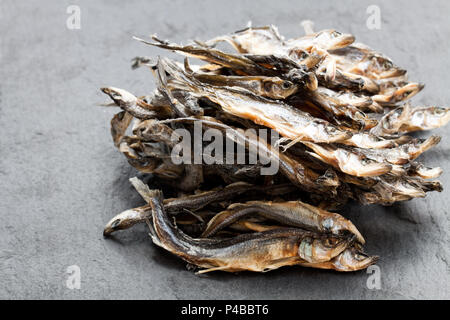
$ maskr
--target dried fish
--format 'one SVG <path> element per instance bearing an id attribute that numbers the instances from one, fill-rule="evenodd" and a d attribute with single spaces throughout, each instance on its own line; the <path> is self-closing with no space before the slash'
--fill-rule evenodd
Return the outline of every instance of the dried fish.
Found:
<path id="1" fill-rule="evenodd" d="M 311 155 L 316 157 L 324 162 L 329 164 L 345 173 L 359 177 L 363 177 L 378 176 L 390 172 L 392 168 L 390 164 L 382 162 L 378 162 L 371 159 L 362 154 L 357 154 L 346 149 L 334 147 L 330 145 L 321 145 L 308 142 L 302 142 L 316 153 L 311 153 Z"/>
<path id="2" fill-rule="evenodd" d="M 406 70 L 400 68 L 393 63 L 392 60 L 380 53 L 376 52 L 364 44 L 358 43 L 354 43 L 350 45 L 333 51 L 331 55 L 336 59 L 338 67 L 347 72 L 358 74 L 374 79 L 383 79 L 403 76 L 406 74 Z"/>
<path id="3" fill-rule="evenodd" d="M 320 184 L 320 175 L 313 170 L 309 168 L 301 162 L 280 152 L 275 148 L 251 132 L 244 133 L 220 122 L 216 119 L 212 120 L 205 118 L 179 118 L 171 120 L 173 122 L 185 121 L 196 122 L 201 122 L 204 126 L 223 130 L 226 137 L 233 141 L 246 147 L 252 145 L 254 150 L 258 150 L 260 156 L 268 157 L 270 162 L 278 163 L 281 173 L 284 175 L 294 184 L 303 190 L 323 193 L 324 192 L 331 195 L 336 194 L 336 184 Z"/>
<path id="4" fill-rule="evenodd" d="M 296 92 L 298 88 L 295 84 L 290 81 L 281 79 L 277 77 L 253 76 L 234 76 L 212 75 L 206 74 L 194 74 L 194 77 L 201 82 L 215 86 L 224 87 L 222 86 L 236 87 L 246 89 L 254 94 L 274 99 L 285 99 Z"/>
<path id="5" fill-rule="evenodd" d="M 327 261 L 337 256 L 353 243 L 353 238 L 339 238 L 335 236 L 326 237 L 298 229 L 286 228 L 245 235 L 240 235 L 228 240 L 195 239 L 188 236 L 172 225 L 167 216 L 162 205 L 161 192 L 157 190 L 148 191 L 149 203 L 152 209 L 152 224 L 151 233 L 153 242 L 186 261 L 206 269 L 199 271 L 202 273 L 221 270 L 231 272 L 248 270 L 261 272 L 275 269 L 287 265 L 293 265 L 302 260 L 313 263 Z"/>
<path id="6" fill-rule="evenodd" d="M 127 91 L 112 87 L 107 88 L 103 88 L 101 89 L 105 94 L 109 95 L 114 102 L 118 106 L 129 113 L 135 117 L 139 119 L 151 119 L 156 117 L 156 113 L 153 111 L 146 108 L 147 104 L 142 100 L 139 99 Z"/>
<path id="7" fill-rule="evenodd" d="M 442 169 L 438 167 L 434 168 L 425 167 L 423 164 L 415 162 L 411 162 L 408 167 L 407 170 L 409 175 L 412 176 L 416 176 L 420 177 L 424 179 L 433 179 L 437 178 L 443 173 Z"/>
<path id="8" fill-rule="evenodd" d="M 186 211 L 195 212 L 213 203 L 222 202 L 226 200 L 232 200 L 236 197 L 243 194 L 283 194 L 294 190 L 290 184 L 275 185 L 266 187 L 242 182 L 237 182 L 226 186 L 226 187 L 181 197 L 164 199 L 163 203 L 165 211 L 171 215 L 176 215 Z M 104 229 L 104 234 L 109 235 L 115 231 L 127 229 L 138 223 L 144 223 L 146 219 L 151 218 L 151 208 L 148 204 L 140 207 L 124 211 L 113 218 L 108 222 Z"/>
<path id="9" fill-rule="evenodd" d="M 188 80 L 190 82 L 184 82 L 185 90 L 190 90 L 200 97 L 203 97 L 221 106 L 222 110 L 231 114 L 245 119 L 249 119 L 258 124 L 274 129 L 284 136 L 293 140 L 302 140 L 327 143 L 346 140 L 351 136 L 348 132 L 340 130 L 326 121 L 313 118 L 308 114 L 292 107 L 280 101 L 274 101 L 261 97 L 255 96 L 244 91 L 240 91 L 232 88 L 213 87 L 205 84 L 198 84 Z M 177 74 L 171 74 L 175 77 L 178 76 L 178 81 L 185 81 L 190 77 L 181 70 L 178 70 Z M 172 64 L 171 71 L 175 72 L 176 65 Z M 167 65 L 171 64 L 166 60 Z"/>
<path id="10" fill-rule="evenodd" d="M 162 41 L 154 36 L 151 38 L 156 41 L 155 43 L 149 42 L 135 37 L 135 39 L 149 45 L 157 46 L 158 47 L 179 52 L 187 56 L 196 58 L 232 69 L 240 75 L 256 75 L 279 76 L 283 78 L 288 77 L 284 72 L 289 72 L 291 76 L 295 73 L 296 75 L 300 75 L 301 79 L 307 78 L 307 74 L 302 66 L 287 58 L 272 56 L 249 56 L 228 54 L 216 49 L 195 46 L 193 45 L 181 46 Z"/>
<path id="11" fill-rule="evenodd" d="M 413 139 L 409 142 L 393 148 L 371 149 L 364 149 L 354 148 L 353 150 L 362 154 L 366 157 L 375 161 L 380 162 L 388 162 L 388 163 L 400 165 L 408 163 L 410 161 L 415 159 L 423 153 L 439 143 L 442 138 L 438 136 L 434 135 L 426 139 Z"/>
<path id="12" fill-rule="evenodd" d="M 383 106 L 391 106 L 396 104 L 399 102 L 405 101 L 411 98 L 418 93 L 424 88 L 424 84 L 414 83 L 409 83 L 401 87 L 392 87 L 385 90 L 382 93 L 371 96 L 372 100 Z"/>
<path id="13" fill-rule="evenodd" d="M 436 180 L 443 172 L 440 167 L 430 168 L 415 159 L 439 143 L 442 137 L 415 138 L 407 133 L 438 128 L 450 122 L 450 108 L 431 106 L 412 107 L 408 101 L 425 87 L 422 83 L 409 80 L 406 71 L 386 56 L 355 40 L 354 36 L 331 29 L 314 32 L 311 23 L 304 23 L 306 36 L 285 39 L 275 26 L 252 27 L 205 41 L 196 40 L 187 45 L 179 45 L 153 37 L 151 41 L 136 39 L 151 46 L 179 53 L 185 56 L 184 61 L 174 61 L 167 58 L 137 57 L 132 60 L 132 68 L 147 67 L 156 79 L 156 89 L 141 96 L 113 87 L 101 89 L 121 111 L 112 117 L 111 133 L 114 144 L 130 164 L 148 178 L 149 185 L 134 177 L 131 182 L 147 204 L 121 213 L 110 220 L 104 230 L 104 236 L 146 222 L 153 242 L 194 266 L 202 273 L 219 270 L 232 272 L 248 270 L 262 272 L 293 265 L 348 272 L 364 269 L 376 262 L 379 257 L 367 255 L 361 246 L 366 241 L 352 222 L 337 213 L 348 201 L 386 205 L 423 197 L 430 191 L 442 191 L 442 184 Z M 219 49 L 217 45 L 224 41 L 236 50 L 231 53 Z M 199 59 L 198 64 L 190 64 L 189 57 Z M 157 186 L 158 190 L 150 190 L 149 184 Z M 163 193 L 171 197 L 163 200 Z"/>
<path id="14" fill-rule="evenodd" d="M 323 210 L 299 201 L 281 202 L 271 202 L 252 201 L 245 203 L 235 203 L 228 207 L 227 210 L 220 213 L 210 220 L 201 237 L 209 237 L 225 227 L 251 214 L 258 214 L 270 219 L 275 220 L 285 225 L 290 226 L 298 227 L 318 232 L 325 233 L 329 232 L 338 235 L 349 233 L 355 234 L 358 241 L 364 244 L 364 239 L 354 225 L 349 221 L 340 215 Z"/>
<path id="15" fill-rule="evenodd" d="M 434 107 L 435 106 L 427 107 L 420 107 L 412 108 L 409 104 L 405 104 L 397 108 L 384 115 L 377 126 L 370 131 L 381 136 L 393 135 L 394 134 L 435 129 L 445 125 L 450 121 L 450 108 Z"/>

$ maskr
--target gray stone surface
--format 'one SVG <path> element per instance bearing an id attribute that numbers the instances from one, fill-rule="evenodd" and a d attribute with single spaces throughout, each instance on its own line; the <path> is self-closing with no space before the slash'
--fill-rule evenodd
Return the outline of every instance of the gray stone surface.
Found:
<path id="1" fill-rule="evenodd" d="M 382 290 L 369 290 L 366 286 L 368 275 L 364 272 L 344 274 L 297 267 L 287 268 L 264 274 L 243 273 L 238 275 L 220 273 L 198 276 L 186 270 L 182 262 L 152 244 L 143 225 L 119 234 L 112 240 L 102 239 L 102 228 L 111 217 L 126 209 L 143 203 L 127 182 L 135 173 L 113 146 L 109 132 L 109 121 L 115 110 L 94 106 L 107 101 L 97 88 L 107 85 L 125 88 L 139 95 L 153 89 L 153 79 L 147 70 L 131 71 L 130 59 L 137 55 L 168 54 L 157 49 L 147 47 L 132 40 L 131 35 L 143 36 L 156 32 L 163 38 L 181 41 L 193 38 L 205 39 L 241 28 L 251 19 L 254 25 L 274 23 L 287 37 L 302 34 L 299 22 L 305 19 L 314 20 L 316 29 L 333 28 L 355 34 L 359 40 L 387 54 L 410 71 L 410 78 L 424 82 L 428 86 L 413 102 L 442 105 L 450 102 L 449 46 L 450 30 L 448 1 L 280 1 L 19 1 L 1 0 L 0 27 L 1 54 L 0 81 L 0 234 L 0 298 L 128 299 L 195 298 L 311 299 L 322 298 L 385 299 L 450 298 L 449 199 L 448 187 L 444 192 L 429 194 L 426 199 L 420 199 L 386 208 L 378 206 L 350 206 L 344 214 L 353 220 L 367 239 L 367 252 L 381 256 L 380 262 Z M 445 171 L 441 179 L 447 185 L 449 181 L 449 127 L 435 131 L 445 137 L 440 145 L 421 158 L 429 165 L 442 165 Z M 371 4 L 379 4 L 382 16 L 381 30 L 368 30 L 366 26 L 366 8 Z M 66 289 L 66 267 L 77 264 L 81 269 L 81 290 Z M 81 30 L 68 30 L 66 7 L 77 3 L 81 8 Z"/>

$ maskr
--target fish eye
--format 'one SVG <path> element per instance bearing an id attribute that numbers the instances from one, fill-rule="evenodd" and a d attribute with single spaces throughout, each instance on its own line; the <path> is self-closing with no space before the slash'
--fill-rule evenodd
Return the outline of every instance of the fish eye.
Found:
<path id="1" fill-rule="evenodd" d="M 298 56 L 300 60 L 303 60 L 307 58 L 308 57 L 308 53 L 307 53 L 304 51 L 303 51 L 298 55 L 300 56 Z"/>
<path id="2" fill-rule="evenodd" d="M 333 38 L 336 38 L 342 35 L 342 33 L 337 31 L 333 31 L 331 34 L 332 39 Z"/>
<path id="3" fill-rule="evenodd" d="M 438 115 L 441 115 L 445 113 L 445 109 L 443 108 L 436 108 L 434 113 Z"/>
<path id="4" fill-rule="evenodd" d="M 383 67 L 386 69 L 389 69 L 393 67 L 393 66 L 392 62 L 388 61 L 386 61 L 383 63 Z"/>
<path id="5" fill-rule="evenodd" d="M 292 84 L 288 81 L 283 81 L 281 86 L 282 86 L 283 89 L 288 89 L 290 88 Z"/>
<path id="6" fill-rule="evenodd" d="M 121 219 L 116 219 L 116 221 L 115 219 L 111 225 L 111 229 L 112 228 L 114 229 L 118 227 L 121 222 Z"/>

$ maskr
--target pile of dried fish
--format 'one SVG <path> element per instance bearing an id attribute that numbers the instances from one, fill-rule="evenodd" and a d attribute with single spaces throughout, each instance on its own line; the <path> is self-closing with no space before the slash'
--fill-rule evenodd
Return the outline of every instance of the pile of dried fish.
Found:
<path id="1" fill-rule="evenodd" d="M 430 168 L 415 160 L 424 152 L 437 144 L 441 138 L 434 135 L 426 139 L 411 137 L 410 132 L 438 128 L 450 120 L 450 108 L 430 106 L 412 107 L 408 100 L 424 88 L 422 84 L 408 81 L 406 72 L 385 56 L 362 44 L 355 43 L 352 35 L 330 30 L 313 33 L 309 27 L 305 36 L 287 40 L 273 27 L 249 28 L 204 42 L 198 41 L 182 46 L 152 37 L 152 41 L 138 40 L 146 44 L 185 55 L 184 64 L 165 58 L 136 57 L 131 67 L 149 67 L 156 79 L 158 88 L 148 95 L 138 97 L 124 90 L 111 87 L 102 89 L 122 111 L 115 115 L 111 122 L 111 131 L 115 145 L 135 168 L 158 189 L 152 190 L 141 180 L 134 178 L 130 181 L 148 204 L 120 213 L 105 226 L 104 235 L 128 228 L 138 223 L 147 223 L 153 242 L 198 268 L 200 273 L 218 270 L 229 271 L 266 271 L 289 265 L 298 265 L 342 271 L 361 270 L 376 262 L 378 257 L 366 255 L 363 250 L 364 239 L 353 223 L 334 211 L 351 200 L 366 204 L 386 205 L 425 196 L 428 191 L 442 191 L 442 185 L 435 180 L 443 171 L 439 168 Z M 186 161 L 176 164 L 172 156 L 186 136 L 181 131 L 193 137 L 200 124 L 201 142 L 186 142 L 195 152 L 181 155 Z M 207 150 L 213 138 L 239 152 L 212 156 Z M 262 129 L 270 129 L 280 135 L 274 144 L 267 136 L 256 135 Z M 260 174 L 274 161 L 279 169 L 272 175 Z M 251 159 L 256 149 L 260 157 L 254 162 L 237 162 L 236 158 Z M 235 49 L 233 53 L 217 48 L 229 44 Z M 190 64 L 189 57 L 205 62 L 200 65 Z M 207 129 L 215 134 L 206 138 Z"/>

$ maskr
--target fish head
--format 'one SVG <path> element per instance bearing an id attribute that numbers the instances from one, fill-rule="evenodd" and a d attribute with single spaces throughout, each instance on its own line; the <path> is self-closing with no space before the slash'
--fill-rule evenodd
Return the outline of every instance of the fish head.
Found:
<path id="1" fill-rule="evenodd" d="M 354 242 L 355 236 L 348 237 L 344 237 L 331 235 L 324 235 L 326 236 L 316 238 L 312 237 L 307 237 L 303 238 L 299 244 L 298 250 L 298 254 L 300 258 L 305 260 L 311 263 L 318 262 L 323 262 L 328 261 L 337 256 L 347 248 Z"/>
<path id="2" fill-rule="evenodd" d="M 295 62 L 302 66 L 304 66 L 307 70 L 311 70 L 317 66 L 326 57 L 325 51 L 318 49 L 314 47 L 310 47 L 308 51 L 303 49 L 294 47 L 288 51 L 288 56 L 295 60 Z"/>
<path id="3" fill-rule="evenodd" d="M 316 90 L 318 86 L 318 81 L 314 73 L 315 72 L 309 72 L 305 71 L 304 65 L 300 67 L 302 68 L 292 69 L 286 74 L 286 76 L 293 84 L 294 82 L 295 87 L 300 87 L 298 86 L 305 88 L 305 87 L 312 91 Z M 296 90 L 292 93 L 294 93 L 298 90 Z"/>
<path id="4" fill-rule="evenodd" d="M 392 99 L 394 102 L 399 101 L 403 101 L 409 99 L 415 95 L 423 89 L 425 85 L 420 83 L 410 83 L 395 91 L 393 95 L 393 99 Z"/>
<path id="5" fill-rule="evenodd" d="M 172 148 L 182 140 L 182 136 L 168 126 L 155 119 L 149 119 L 139 122 L 133 129 L 133 134 L 142 139 L 149 141 L 163 142 Z"/>
<path id="6" fill-rule="evenodd" d="M 106 88 L 101 88 L 101 91 L 109 96 L 118 106 L 125 105 L 130 105 L 136 103 L 138 99 L 134 95 L 129 92 L 125 90 L 113 87 L 108 87 Z"/>
<path id="7" fill-rule="evenodd" d="M 158 126 L 158 121 L 154 119 L 147 119 L 149 120 L 142 121 L 133 128 L 133 132 L 136 136 L 140 137 L 145 138 L 151 137 L 157 135 L 161 132 L 161 126 Z"/>
<path id="8" fill-rule="evenodd" d="M 336 214 L 335 216 L 324 219 L 321 223 L 322 226 L 325 231 L 338 235 L 346 236 L 355 235 L 356 239 L 359 243 L 364 244 L 365 242 L 364 238 L 354 224 L 350 221 L 341 216 Z"/>
<path id="9" fill-rule="evenodd" d="M 137 208 L 133 209 L 127 210 L 119 214 L 110 220 L 106 225 L 103 232 L 103 236 L 108 236 L 115 231 L 127 229 L 134 225 L 134 224 L 139 223 L 142 219 L 142 212 Z"/>
<path id="10" fill-rule="evenodd" d="M 450 108 L 442 107 L 436 107 L 429 109 L 430 111 L 430 116 L 428 116 L 429 121 L 435 126 L 438 127 L 442 126 L 448 123 L 450 119 Z"/>
<path id="11" fill-rule="evenodd" d="M 394 78 L 399 77 L 405 75 L 407 71 L 397 66 L 388 58 L 384 56 L 376 54 L 377 55 L 372 55 L 368 58 L 370 61 L 369 65 L 370 71 L 374 72 L 374 73 L 378 74 L 379 78 L 383 79 L 390 78 Z"/>
<path id="12" fill-rule="evenodd" d="M 324 30 L 317 33 L 314 40 L 318 44 L 322 47 L 327 50 L 334 50 L 344 48 L 350 45 L 355 41 L 355 37 L 350 34 L 344 34 L 340 32 L 333 29 L 328 30 Z"/>
<path id="13" fill-rule="evenodd" d="M 274 79 L 269 79 L 263 80 L 263 89 L 266 95 L 271 98 L 278 99 L 284 99 L 295 93 L 299 87 L 292 82 L 288 80 L 283 80 L 277 77 L 272 78 Z"/>
<path id="14" fill-rule="evenodd" d="M 352 271 L 364 269 L 371 265 L 376 263 L 379 259 L 378 256 L 369 256 L 360 250 L 355 246 L 347 249 L 339 255 L 334 259 L 333 264 L 338 271 Z"/>
<path id="15" fill-rule="evenodd" d="M 319 136 L 323 136 L 323 140 L 328 142 L 329 143 L 334 142 L 338 142 L 343 141 L 349 139 L 352 135 L 350 132 L 338 129 L 338 128 L 330 124 L 323 124 L 318 126 L 319 133 L 318 131 Z"/>

